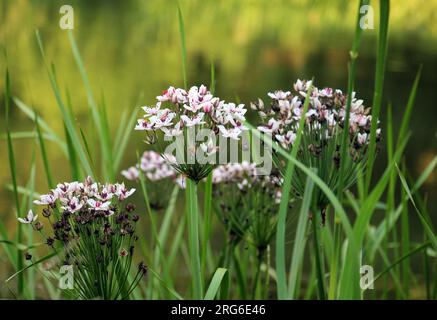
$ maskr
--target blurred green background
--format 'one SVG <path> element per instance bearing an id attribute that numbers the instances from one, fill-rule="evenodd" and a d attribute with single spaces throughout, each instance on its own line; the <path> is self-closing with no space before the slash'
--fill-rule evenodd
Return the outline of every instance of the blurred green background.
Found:
<path id="1" fill-rule="evenodd" d="M 62 120 L 36 43 L 35 30 L 40 30 L 47 56 L 56 66 L 60 87 L 69 90 L 77 120 L 87 136 L 94 136 L 84 88 L 68 42 L 67 32 L 59 28 L 60 8 L 64 3 L 74 7 L 74 33 L 96 97 L 105 97 L 112 133 L 116 130 L 122 109 L 133 110 L 141 105 L 153 103 L 156 95 L 170 85 L 182 86 L 182 70 L 176 1 L 140 0 L 116 1 L 102 0 L 98 1 L 0 0 L 0 74 L 4 74 L 6 64 L 10 70 L 12 93 L 37 111 L 59 135 L 63 136 Z M 330 1 L 304 0 L 225 0 L 219 1 L 194 0 L 180 2 L 185 21 L 188 59 L 188 79 L 190 84 L 209 83 L 211 61 L 216 65 L 216 94 L 228 100 L 238 99 L 247 104 L 259 97 L 265 98 L 268 91 L 289 88 L 295 79 L 315 77 L 316 86 L 331 86 L 346 90 L 348 54 L 351 46 L 356 16 L 357 1 L 343 0 Z M 383 129 L 387 103 L 392 102 L 395 120 L 400 119 L 415 75 L 422 63 L 424 67 L 412 120 L 413 133 L 407 152 L 407 165 L 414 177 L 421 172 L 436 153 L 437 87 L 437 0 L 394 0 L 391 7 L 390 39 L 384 95 L 382 122 Z M 377 3 L 373 0 L 375 8 L 375 30 L 365 30 L 358 64 L 356 92 L 370 106 L 373 94 L 377 26 L 378 22 Z M 4 134 L 4 80 L 0 81 L 0 216 L 14 230 L 15 225 L 11 193 L 7 188 L 10 178 Z M 34 139 L 21 139 L 14 142 L 17 161 L 18 183 L 23 186 L 28 181 L 30 161 L 35 147 Z M 52 170 L 56 181 L 68 180 L 70 176 L 66 159 L 57 146 L 49 141 L 48 146 Z M 14 107 L 11 113 L 12 131 L 32 131 L 35 127 L 22 112 Z M 143 151 L 142 134 L 134 132 L 122 167 L 127 167 L 136 161 L 135 150 Z M 432 207 L 437 208 L 435 204 L 437 177 L 435 172 L 425 185 Z M 42 192 L 47 189 L 38 148 L 36 149 L 37 161 L 40 170 L 37 174 L 37 191 Z M 384 140 L 378 162 L 386 163 Z M 99 150 L 90 138 L 91 149 Z"/>

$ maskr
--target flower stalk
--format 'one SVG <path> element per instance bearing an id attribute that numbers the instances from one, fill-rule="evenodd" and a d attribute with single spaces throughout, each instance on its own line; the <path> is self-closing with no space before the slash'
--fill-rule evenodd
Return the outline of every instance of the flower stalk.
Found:
<path id="1" fill-rule="evenodd" d="M 193 299 L 199 300 L 203 298 L 203 282 L 201 265 L 200 260 L 199 235 L 199 217 L 198 204 L 197 183 L 190 179 L 187 179 L 187 207 L 188 229 L 189 242 L 190 254 L 190 263 L 192 274 L 192 281 Z"/>

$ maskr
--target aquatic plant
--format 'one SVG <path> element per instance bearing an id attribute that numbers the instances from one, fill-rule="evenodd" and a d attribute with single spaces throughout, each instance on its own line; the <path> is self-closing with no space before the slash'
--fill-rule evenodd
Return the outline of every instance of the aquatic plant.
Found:
<path id="1" fill-rule="evenodd" d="M 239 163 L 232 163 L 219 166 L 212 171 L 213 194 L 217 200 L 214 203 L 215 211 L 226 230 L 228 237 L 225 246 L 223 264 L 226 268 L 231 268 L 235 247 L 243 240 L 256 249 L 255 259 L 256 263 L 255 273 L 253 280 L 252 297 L 255 298 L 262 263 L 267 262 L 269 265 L 269 259 L 266 255 L 276 231 L 277 214 L 281 197 L 281 189 L 282 179 L 277 172 L 273 172 L 269 175 L 262 175 L 258 172 L 256 164 L 245 161 Z"/>
<path id="2" fill-rule="evenodd" d="M 256 103 L 252 103 L 251 107 L 258 112 L 261 120 L 258 130 L 272 136 L 272 140 L 286 150 L 292 150 L 298 131 L 302 130 L 302 137 L 297 154 L 297 159 L 310 168 L 314 168 L 319 176 L 329 187 L 335 193 L 348 189 L 356 182 L 358 175 L 365 169 L 372 117 L 371 108 L 365 106 L 363 100 L 359 99 L 352 92 L 348 130 L 347 151 L 343 159 L 340 153 L 343 129 L 345 125 L 347 96 L 340 89 L 327 88 L 319 89 L 313 85 L 312 81 L 298 80 L 294 83 L 292 91 L 276 91 L 267 95 L 272 99 L 267 106 L 261 99 Z M 300 171 L 296 169 L 291 180 L 293 196 L 303 197 L 307 176 Z M 320 209 L 323 215 L 329 201 L 325 194 L 316 188 L 313 194 L 313 205 Z M 278 153 L 274 152 L 275 163 L 280 172 L 285 175 L 285 161 Z M 344 182 L 341 190 L 337 190 L 340 186 L 339 179 L 340 165 L 344 166 Z M 377 129 L 377 142 L 381 136 L 381 129 Z M 303 108 L 308 97 L 309 102 L 307 108 Z"/>
<path id="3" fill-rule="evenodd" d="M 48 222 L 41 222 L 37 220 L 38 215 L 33 215 L 31 210 L 26 218 L 18 218 L 19 222 L 30 225 L 44 237 L 46 243 L 56 254 L 59 259 L 59 267 L 67 266 L 72 268 L 74 283 L 69 284 L 71 290 L 70 296 L 82 299 L 128 299 L 147 271 L 147 267 L 141 262 L 131 278 L 132 267 L 135 244 L 138 240 L 135 231 L 139 216 L 134 214 L 135 206 L 131 203 L 125 203 L 126 199 L 134 193 L 136 189 L 127 189 L 124 184 L 100 184 L 87 177 L 84 182 L 65 182 L 59 184 L 47 194 L 41 195 L 39 200 L 34 200 L 35 204 L 43 206 L 42 215 Z M 26 259 L 31 260 L 31 255 L 27 252 Z M 43 227 L 47 223 L 48 227 Z"/>

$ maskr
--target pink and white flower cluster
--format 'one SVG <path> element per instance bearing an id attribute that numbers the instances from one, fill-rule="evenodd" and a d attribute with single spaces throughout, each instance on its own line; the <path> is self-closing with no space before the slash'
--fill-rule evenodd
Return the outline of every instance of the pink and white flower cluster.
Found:
<path id="1" fill-rule="evenodd" d="M 242 132 L 247 129 L 243 126 L 246 110 L 243 104 L 226 103 L 225 101 L 213 96 L 206 86 L 202 85 L 200 87 L 194 86 L 187 91 L 183 89 L 179 88 L 170 87 L 157 97 L 157 103 L 153 106 L 148 106 L 142 107 L 144 114 L 143 118 L 139 119 L 135 129 L 147 131 L 149 133 L 163 132 L 168 137 L 175 137 L 182 134 L 184 128 L 194 127 L 210 129 L 224 137 L 238 140 Z M 169 107 L 163 107 L 164 103 Z"/>
<path id="2" fill-rule="evenodd" d="M 260 131 L 271 134 L 273 138 L 285 148 L 287 149 L 292 146 L 296 138 L 296 134 L 301 117 L 305 117 L 305 124 L 310 130 L 319 132 L 321 139 L 328 139 L 340 132 L 344 125 L 346 104 L 347 97 L 341 90 L 329 88 L 320 89 L 313 86 L 311 92 L 307 113 L 303 114 L 305 100 L 307 97 L 307 91 L 312 84 L 311 81 L 297 80 L 293 87 L 294 91 L 276 91 L 267 95 L 272 99 L 270 107 L 265 107 L 263 101 L 259 100 L 257 104 L 252 104 L 252 109 L 257 110 L 262 120 L 263 124 L 258 127 Z M 355 98 L 355 94 L 353 92 L 350 111 L 350 127 L 349 131 L 352 144 L 359 148 L 369 143 L 369 138 L 371 121 L 370 108 L 363 106 L 363 100 Z M 377 135 L 380 136 L 380 129 L 377 129 Z"/>
<path id="3" fill-rule="evenodd" d="M 169 163 L 158 153 L 154 151 L 145 151 L 142 156 L 140 161 L 140 165 L 133 166 L 121 172 L 122 175 L 129 180 L 137 180 L 139 177 L 140 171 L 144 173 L 147 179 L 151 181 L 156 181 L 161 180 L 167 178 L 175 178 L 176 173 Z"/>
<path id="4" fill-rule="evenodd" d="M 241 191 L 247 191 L 254 190 L 255 192 L 259 192 L 259 187 L 263 188 L 267 188 L 269 192 L 273 192 L 275 202 L 279 203 L 281 196 L 281 187 L 283 179 L 274 175 L 259 175 L 255 163 L 251 163 L 247 161 L 244 161 L 240 163 L 231 163 L 219 166 L 212 171 L 212 180 L 214 185 L 236 184 Z"/>
<path id="5" fill-rule="evenodd" d="M 257 171 L 256 170 L 256 164 L 244 161 L 241 163 L 232 163 L 219 166 L 212 171 L 212 178 L 213 184 L 218 184 L 237 183 L 239 189 L 242 190 L 246 188 L 250 188 L 253 180 L 255 179 Z"/>
<path id="6" fill-rule="evenodd" d="M 35 200 L 34 203 L 38 205 L 45 205 L 53 208 L 60 204 L 60 208 L 64 211 L 72 213 L 85 210 L 104 211 L 107 216 L 114 214 L 113 213 L 111 206 L 115 204 L 116 202 L 125 200 L 135 192 L 135 189 L 129 189 L 125 187 L 124 183 L 106 184 L 101 184 L 93 181 L 91 177 L 87 177 L 84 182 L 66 182 L 58 184 L 56 188 L 51 190 L 47 195 L 41 195 L 39 200 Z"/>
<path id="7" fill-rule="evenodd" d="M 185 185 L 184 179 L 179 175 L 177 173 L 171 165 L 169 161 L 173 158 L 171 155 L 165 155 L 165 158 L 158 153 L 154 151 L 145 151 L 142 156 L 140 161 L 140 165 L 133 166 L 121 172 L 124 177 L 129 180 L 138 180 L 139 178 L 140 172 L 144 174 L 146 178 L 152 182 L 160 181 L 166 179 L 171 179 L 181 187 L 183 188 Z"/>

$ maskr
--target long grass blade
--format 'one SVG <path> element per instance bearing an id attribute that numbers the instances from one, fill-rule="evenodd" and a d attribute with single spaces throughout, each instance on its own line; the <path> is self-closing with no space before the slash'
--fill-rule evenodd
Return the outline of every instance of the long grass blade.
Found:
<path id="1" fill-rule="evenodd" d="M 90 109 L 93 120 L 97 130 L 106 171 L 110 180 L 114 179 L 113 163 L 111 145 L 110 136 L 108 130 L 104 130 L 107 125 L 105 106 L 101 108 L 100 113 L 95 101 L 92 89 L 81 57 L 72 31 L 68 29 L 68 36 L 73 55 L 79 70 L 86 92 L 88 105 Z"/>
<path id="2" fill-rule="evenodd" d="M 289 197 L 291 190 L 291 181 L 295 167 L 295 163 L 291 161 L 288 161 L 282 189 L 282 194 L 278 214 L 278 219 L 276 235 L 276 249 L 275 253 L 277 278 L 277 287 L 278 299 L 286 299 L 287 293 L 286 266 L 285 257 L 285 239 L 286 223 L 289 205 Z M 296 158 L 303 132 L 305 117 L 301 117 L 299 124 L 299 128 L 298 133 L 290 153 L 290 158 Z M 311 99 L 306 99 L 303 108 L 303 115 L 307 112 L 310 100 Z M 308 87 L 307 96 L 311 96 L 312 84 Z"/>
<path id="3" fill-rule="evenodd" d="M 36 112 L 35 113 L 35 122 L 38 139 L 38 140 L 40 147 L 42 157 L 45 171 L 46 175 L 47 181 L 49 188 L 53 188 L 54 186 L 51 171 L 49 162 L 46 149 L 44 140 L 41 131 L 39 124 L 38 116 Z"/>
<path id="4" fill-rule="evenodd" d="M 56 78 L 54 68 L 50 69 L 46 59 L 41 37 L 38 31 L 36 31 L 37 40 L 44 63 L 46 67 L 47 71 L 58 106 L 60 109 L 66 126 L 72 141 L 72 145 L 73 145 L 78 155 L 82 165 L 86 173 L 91 176 L 93 175 L 93 171 L 87 158 L 85 151 L 84 151 L 78 135 L 75 129 L 74 122 L 65 105 L 62 99 L 58 84 Z"/>
<path id="5" fill-rule="evenodd" d="M 291 259 L 290 269 L 288 283 L 288 299 L 295 299 L 295 294 L 296 288 L 298 284 L 298 273 L 303 264 L 304 252 L 306 241 L 305 237 L 307 228 L 308 215 L 311 203 L 314 183 L 309 177 L 307 177 L 304 194 L 300 210 L 298 223 L 297 224 L 296 233 L 294 241 L 293 252 Z"/>
<path id="6" fill-rule="evenodd" d="M 222 284 L 222 282 L 226 282 L 227 281 L 226 277 L 228 273 L 227 274 L 227 269 L 223 268 L 217 268 L 212 279 L 205 295 L 204 300 L 214 300 L 214 299 L 217 295 Z"/>
<path id="7" fill-rule="evenodd" d="M 186 89 L 188 88 L 187 75 L 187 64 L 186 43 L 186 39 L 185 26 L 183 17 L 181 9 L 178 3 L 178 14 L 179 28 L 181 45 L 182 63 L 182 71 L 184 87 Z"/>
<path id="8" fill-rule="evenodd" d="M 390 4 L 390 0 L 380 0 L 380 18 L 378 39 L 377 56 L 375 78 L 375 82 L 372 112 L 372 116 L 370 134 L 370 139 L 368 155 L 365 190 L 368 190 L 371 182 L 374 162 L 376 153 L 376 133 L 382 102 L 382 97 L 386 63 L 388 39 Z"/>
<path id="9" fill-rule="evenodd" d="M 9 73 L 6 69 L 5 82 L 5 111 L 7 142 L 9 165 L 11 174 L 13 189 L 13 193 L 16 209 L 16 213 L 17 217 L 21 216 L 20 206 L 17 188 L 16 168 L 16 164 L 13 146 L 11 137 L 10 132 L 9 115 L 10 111 L 10 82 Z M 23 293 L 24 287 L 24 278 L 23 274 L 19 274 L 17 284 L 17 290 L 20 297 Z M 19 250 L 16 255 L 16 265 L 18 270 L 22 269 L 23 265 L 23 255 Z M 20 243 L 22 242 L 22 227 L 20 223 L 17 223 L 17 242 Z"/>

